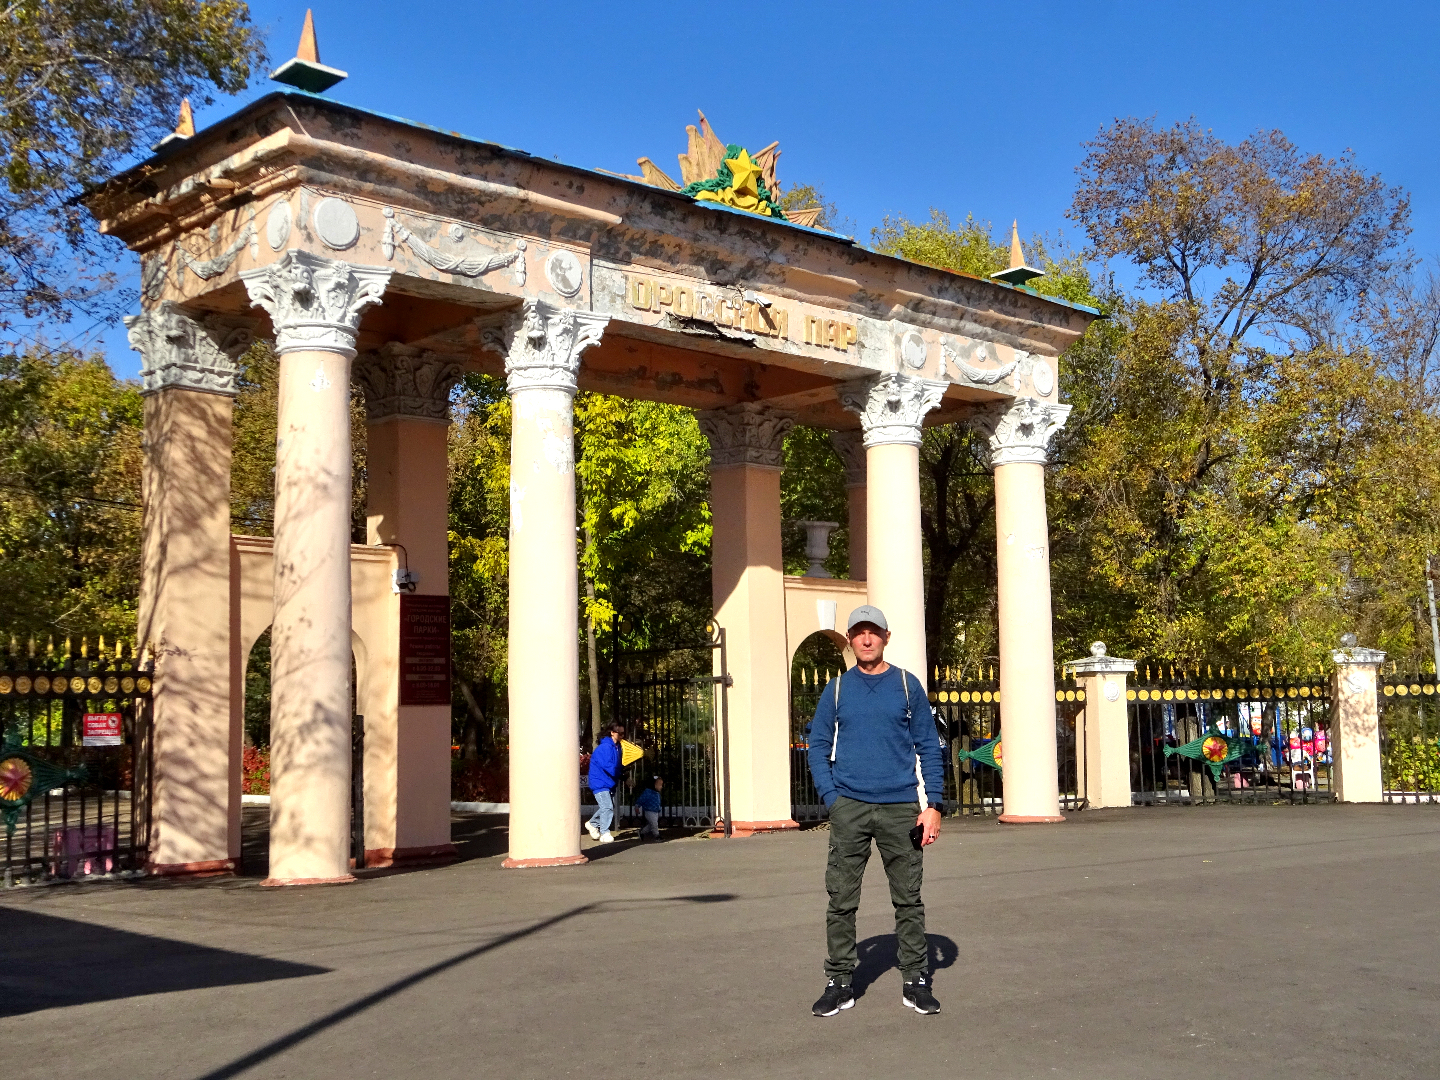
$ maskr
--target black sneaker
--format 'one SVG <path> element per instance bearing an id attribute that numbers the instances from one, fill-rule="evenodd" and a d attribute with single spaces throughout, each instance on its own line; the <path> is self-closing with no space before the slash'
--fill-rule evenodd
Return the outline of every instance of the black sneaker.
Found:
<path id="1" fill-rule="evenodd" d="M 913 981 L 903 983 L 902 992 L 902 1005 L 915 1009 L 920 1014 L 936 1014 L 940 1012 L 940 1005 L 933 994 L 928 976 L 920 975 Z"/>
<path id="2" fill-rule="evenodd" d="M 848 984 L 841 984 L 832 978 L 827 983 L 825 990 L 812 1007 L 812 1014 L 819 1017 L 833 1016 L 842 1010 L 852 1008 L 855 1002 L 852 986 Z"/>

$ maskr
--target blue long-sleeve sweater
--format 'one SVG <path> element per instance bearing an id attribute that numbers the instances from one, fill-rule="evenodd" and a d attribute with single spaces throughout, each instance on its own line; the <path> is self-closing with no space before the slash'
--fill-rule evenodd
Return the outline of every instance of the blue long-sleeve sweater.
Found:
<path id="1" fill-rule="evenodd" d="M 901 803 L 918 801 L 917 760 L 927 802 L 940 802 L 943 790 L 943 750 L 922 683 L 907 672 L 902 686 L 902 670 L 892 664 L 882 675 L 867 675 L 854 667 L 839 676 L 838 724 L 836 708 L 836 680 L 831 680 L 821 695 L 809 732 L 809 763 L 817 791 L 828 808 L 839 795 L 867 803 Z"/>

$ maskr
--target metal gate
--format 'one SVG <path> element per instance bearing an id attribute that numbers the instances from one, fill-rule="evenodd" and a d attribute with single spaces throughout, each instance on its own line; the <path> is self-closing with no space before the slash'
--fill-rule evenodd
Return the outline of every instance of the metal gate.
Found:
<path id="1" fill-rule="evenodd" d="M 4 830 L 0 859 L 5 887 L 59 878 L 143 874 L 147 860 L 151 825 L 153 741 L 150 672 L 138 661 L 133 648 L 107 647 L 103 638 L 93 652 L 87 640 L 38 651 L 33 640 L 23 656 L 13 639 L 8 654 L 0 654 L 0 825 Z"/>
<path id="2" fill-rule="evenodd" d="M 1309 803 L 1333 801 L 1329 713 L 1329 679 L 1323 672 L 1255 671 L 1215 675 L 1159 663 L 1137 665 L 1135 687 L 1128 689 L 1132 794 L 1136 805 L 1196 805 L 1220 802 L 1268 803 L 1279 802 Z"/>
<path id="3" fill-rule="evenodd" d="M 728 671 L 724 629 L 711 622 L 708 640 L 696 644 L 632 650 L 615 649 L 613 654 L 611 715 L 625 726 L 625 738 L 645 749 L 645 759 L 624 770 L 616 799 L 617 814 L 631 811 L 639 794 L 655 774 L 664 778 L 661 818 L 673 824 L 689 827 L 722 827 L 729 837 L 733 819 L 728 810 L 728 688 L 734 683 Z M 613 640 L 619 641 L 618 622 Z"/>

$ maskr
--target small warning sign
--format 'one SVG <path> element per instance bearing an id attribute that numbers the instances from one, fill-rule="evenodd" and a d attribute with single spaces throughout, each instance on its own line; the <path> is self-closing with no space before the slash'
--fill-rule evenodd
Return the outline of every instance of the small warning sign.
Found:
<path id="1" fill-rule="evenodd" d="M 82 719 L 82 740 L 84 746 L 118 746 L 123 744 L 122 714 L 118 713 L 85 713 Z"/>

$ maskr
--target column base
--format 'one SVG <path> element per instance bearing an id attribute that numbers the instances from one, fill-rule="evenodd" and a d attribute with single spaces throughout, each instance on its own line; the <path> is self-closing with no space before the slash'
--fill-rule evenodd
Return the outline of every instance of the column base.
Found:
<path id="1" fill-rule="evenodd" d="M 744 838 L 758 834 L 779 832 L 798 829 L 798 823 L 789 819 L 772 821 L 735 821 L 732 826 L 731 838 Z M 710 835 L 724 837 L 724 827 L 722 822 L 716 826 Z"/>
<path id="2" fill-rule="evenodd" d="M 548 858 L 516 859 L 507 857 L 502 864 L 503 869 L 517 869 L 559 867 L 585 864 L 589 861 L 584 854 L 571 856 Z"/>
<path id="3" fill-rule="evenodd" d="M 1000 823 L 1011 824 L 1032 824 L 1055 823 L 1064 823 L 1067 819 L 1062 816 L 1036 816 L 1001 814 L 997 819 Z"/>
<path id="4" fill-rule="evenodd" d="M 174 864 L 161 864 L 153 863 L 147 864 L 146 870 L 149 875 L 160 877 L 203 877 L 235 875 L 235 860 L 231 859 L 205 861 Z"/>
<path id="5" fill-rule="evenodd" d="M 404 848 L 379 848 L 366 850 L 366 869 L 445 864 L 454 861 L 458 858 L 458 852 L 454 844 Z"/>
<path id="6" fill-rule="evenodd" d="M 353 883 L 357 880 L 352 874 L 346 874 L 341 876 L 322 878 L 268 878 L 261 883 L 261 887 L 273 888 L 308 885 L 333 885 Z"/>

